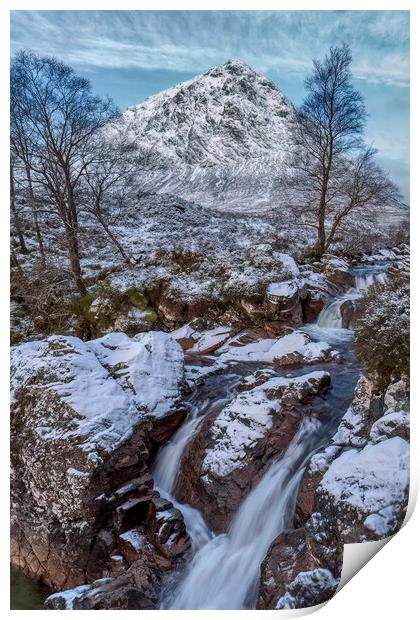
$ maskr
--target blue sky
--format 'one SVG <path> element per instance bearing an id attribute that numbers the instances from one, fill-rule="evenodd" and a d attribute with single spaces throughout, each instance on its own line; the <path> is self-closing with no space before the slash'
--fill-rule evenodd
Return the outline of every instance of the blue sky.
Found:
<path id="1" fill-rule="evenodd" d="M 12 11 L 11 36 L 12 51 L 27 48 L 42 54 L 53 54 L 90 79 L 97 93 L 110 95 L 122 109 L 142 101 L 148 96 L 200 73 L 231 58 L 239 58 L 271 78 L 295 104 L 299 104 L 304 96 L 303 80 L 311 69 L 312 58 L 323 56 L 331 44 L 346 42 L 351 46 L 354 58 L 353 69 L 356 85 L 364 96 L 370 117 L 366 137 L 378 150 L 378 159 L 399 185 L 407 202 L 409 187 L 409 13 L 404 11 L 77 11 Z"/>

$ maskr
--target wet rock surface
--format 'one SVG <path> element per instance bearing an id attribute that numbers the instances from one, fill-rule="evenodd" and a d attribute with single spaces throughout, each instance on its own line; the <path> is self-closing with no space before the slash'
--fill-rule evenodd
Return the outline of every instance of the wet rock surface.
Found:
<path id="1" fill-rule="evenodd" d="M 211 528 L 217 532 L 225 531 L 241 502 L 272 460 L 281 458 L 299 426 L 302 417 L 310 411 L 309 402 L 330 384 L 329 373 L 316 371 L 290 380 L 276 376 L 261 383 L 262 376 L 261 372 L 255 376 L 247 377 L 238 396 L 219 413 L 206 419 L 187 448 L 182 461 L 176 490 L 176 498 L 201 510 Z M 252 389 L 243 389 L 248 384 Z"/>

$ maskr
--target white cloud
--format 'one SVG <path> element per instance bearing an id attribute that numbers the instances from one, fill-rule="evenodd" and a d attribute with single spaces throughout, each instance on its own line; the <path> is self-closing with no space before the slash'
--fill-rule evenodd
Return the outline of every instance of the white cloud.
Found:
<path id="1" fill-rule="evenodd" d="M 18 49 L 28 47 L 39 53 L 56 55 L 77 67 L 132 68 L 162 69 L 195 73 L 203 71 L 232 57 L 240 57 L 260 71 L 278 70 L 287 75 L 303 76 L 310 70 L 312 57 L 323 55 L 330 44 L 347 41 L 354 49 L 354 74 L 360 79 L 373 82 L 406 86 L 409 80 L 408 12 L 323 12 L 319 11 L 307 12 L 190 12 L 66 11 L 18 11 L 12 13 L 12 47 Z"/>

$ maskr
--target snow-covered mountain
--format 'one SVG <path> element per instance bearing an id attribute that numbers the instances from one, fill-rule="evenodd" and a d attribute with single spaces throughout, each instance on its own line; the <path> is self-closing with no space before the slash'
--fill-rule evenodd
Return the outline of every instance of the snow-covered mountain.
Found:
<path id="1" fill-rule="evenodd" d="M 252 214 L 270 212 L 281 213 L 283 227 L 289 225 L 294 219 L 292 204 L 296 198 L 287 193 L 284 182 L 293 148 L 293 132 L 296 125 L 296 112 L 292 103 L 272 81 L 238 60 L 231 60 L 190 80 L 151 97 L 141 104 L 129 109 L 107 129 L 112 140 L 117 138 L 132 147 L 141 155 L 142 163 L 139 175 L 144 192 L 168 194 L 215 209 Z M 406 211 L 393 207 L 384 207 L 381 212 L 379 225 L 386 228 L 399 225 L 407 216 Z"/>
<path id="2" fill-rule="evenodd" d="M 292 141 L 291 136 L 295 120 L 294 106 L 271 81 L 238 60 L 230 60 L 223 65 L 211 69 L 206 73 L 149 98 L 143 103 L 127 110 L 113 127 L 121 133 L 124 141 L 132 145 L 143 155 L 147 170 L 144 174 L 144 190 L 168 192 L 205 205 L 225 209 L 254 210 L 257 202 L 260 207 L 272 207 L 277 205 L 281 196 L 276 189 L 285 159 L 290 152 Z"/>

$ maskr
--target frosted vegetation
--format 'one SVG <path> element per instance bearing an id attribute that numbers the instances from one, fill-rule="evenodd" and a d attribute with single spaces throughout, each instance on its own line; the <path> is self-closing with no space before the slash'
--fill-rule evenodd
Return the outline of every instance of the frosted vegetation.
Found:
<path id="1" fill-rule="evenodd" d="M 73 333 L 90 338 L 114 328 L 133 333 L 156 322 L 162 313 L 173 314 L 173 304 L 186 303 L 195 305 L 198 316 L 203 305 L 222 304 L 238 297 L 258 296 L 268 287 L 273 297 L 294 288 L 293 282 L 285 283 L 297 273 L 287 254 L 303 262 L 315 251 L 321 215 L 329 249 L 360 254 L 404 240 L 407 210 L 399 204 L 394 189 L 372 163 L 372 155 L 343 168 L 348 146 L 360 144 L 365 112 L 351 85 L 348 48 L 334 48 L 325 63 L 336 63 L 335 53 L 343 60 L 343 88 L 356 105 L 345 137 L 328 146 L 334 160 L 330 197 L 307 193 L 301 166 L 309 171 L 316 162 L 301 162 L 301 154 L 312 147 L 302 144 L 302 115 L 272 82 L 240 61 L 230 61 L 186 83 L 174 87 L 119 115 L 109 100 L 101 100 L 93 94 L 89 83 L 55 60 L 23 52 L 15 58 L 12 67 L 11 179 L 12 183 L 12 291 L 16 321 L 12 336 L 16 340 L 43 333 Z M 318 85 L 312 83 L 305 114 L 317 116 L 312 97 Z M 348 110 L 334 120 L 337 137 Z M 355 182 L 364 191 L 356 196 L 352 190 Z M 43 92 L 49 114 L 43 117 Z M 319 206 L 325 198 L 329 206 L 320 213 Z M 307 140 L 317 139 L 306 126 Z M 338 203 L 346 205 L 345 212 L 338 210 Z M 340 98 L 333 88 L 328 96 Z M 143 296 L 134 300 L 131 290 Z M 296 191 L 295 181 L 305 192 Z M 166 300 L 159 308 L 162 292 Z"/>

